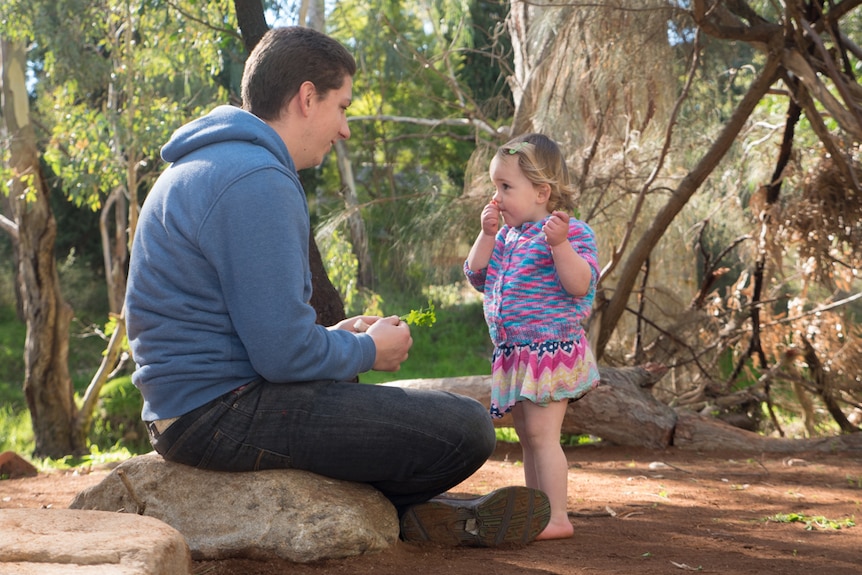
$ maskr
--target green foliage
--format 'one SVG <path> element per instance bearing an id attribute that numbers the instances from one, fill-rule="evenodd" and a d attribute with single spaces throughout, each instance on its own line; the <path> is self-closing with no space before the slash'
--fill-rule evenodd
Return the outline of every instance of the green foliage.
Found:
<path id="1" fill-rule="evenodd" d="M 356 281 L 358 270 L 358 261 L 352 250 L 352 246 L 344 237 L 340 229 L 334 229 L 328 233 L 320 234 L 316 238 L 329 279 L 340 295 L 347 310 L 354 309 L 360 296 Z"/>
<path id="2" fill-rule="evenodd" d="M 347 143 L 355 173 L 375 276 L 406 290 L 417 289 L 437 273 L 440 266 L 433 255 L 445 238 L 436 222 L 428 226 L 429 214 L 449 212 L 448 208 L 461 194 L 464 184 L 464 170 L 475 147 L 477 131 L 468 124 L 429 126 L 425 119 L 485 118 L 483 106 L 474 96 L 481 91 L 481 101 L 497 100 L 508 91 L 499 76 L 470 74 L 468 83 L 464 81 L 466 59 L 471 58 L 471 71 L 496 69 L 498 55 L 489 62 L 473 50 L 476 42 L 489 43 L 489 38 L 475 39 L 471 15 L 481 11 L 478 3 L 457 1 L 392 3 L 378 0 L 370 3 L 339 2 L 327 17 L 328 32 L 351 48 L 359 64 L 350 113 L 352 138 Z M 333 161 L 323 165 L 314 194 L 315 209 L 321 219 L 337 218 L 345 203 L 336 195 L 341 183 Z M 503 7 L 490 2 L 497 15 Z M 497 102 L 491 108 L 506 109 Z"/>
<path id="3" fill-rule="evenodd" d="M 841 520 L 835 520 L 829 519 L 823 516 L 810 516 L 800 513 L 781 513 L 766 518 L 767 521 L 782 523 L 803 523 L 806 530 L 811 531 L 815 529 L 830 529 L 837 530 L 843 528 L 848 528 L 856 526 L 854 518 L 849 518 Z"/>
<path id="4" fill-rule="evenodd" d="M 38 5 L 33 32 L 42 54 L 36 104 L 43 123 L 51 128 L 51 139 L 44 153 L 45 160 L 63 182 L 67 195 L 75 204 L 95 211 L 101 209 L 104 199 L 112 190 L 135 184 L 129 177 L 130 169 L 137 172 L 136 179 L 159 169 L 158 151 L 174 129 L 227 95 L 217 85 L 226 46 L 201 21 L 221 26 L 229 22 L 230 6 L 226 1 L 201 3 L 189 2 L 179 3 L 177 11 L 147 9 L 129 10 L 129 5 L 115 1 L 85 2 L 64 0 Z M 63 35 L 52 35 L 53 30 L 64 29 Z"/>
<path id="5" fill-rule="evenodd" d="M 498 441 L 508 443 L 518 443 L 519 439 L 517 433 L 513 427 L 500 427 L 495 429 L 496 436 Z"/>
<path id="6" fill-rule="evenodd" d="M 412 326 L 423 327 L 432 327 L 436 322 L 435 305 L 429 300 L 427 308 L 417 309 L 419 310 L 413 309 L 407 314 L 400 316 L 401 320 Z"/>
<path id="7" fill-rule="evenodd" d="M 18 408 L 13 404 L 2 403 L 0 407 L 0 452 L 9 451 L 14 451 L 18 453 L 31 453 L 35 447 L 35 442 L 29 413 L 26 408 Z M 0 391 L 3 391 L 4 384 L 0 383 Z"/>
<path id="8" fill-rule="evenodd" d="M 492 348 L 480 302 L 454 304 L 439 300 L 434 311 L 436 319 L 433 329 L 411 329 L 414 342 L 407 360 L 398 372 L 383 372 L 373 371 L 362 374 L 359 379 L 364 383 L 379 383 L 404 379 L 479 375 L 489 373 Z M 409 309 L 420 308 L 420 299 L 393 295 L 390 299 L 382 298 L 383 315 L 387 315 L 386 309 Z"/>
<path id="9" fill-rule="evenodd" d="M 26 333 L 26 326 L 16 318 L 14 307 L 0 307 L 0 405 L 17 412 L 22 409 L 27 410 L 22 390 L 24 375 L 24 363 L 23 352 Z"/>
<path id="10" fill-rule="evenodd" d="M 82 456 L 68 456 L 57 459 L 43 459 L 35 461 L 34 464 L 41 469 L 55 469 L 86 468 L 96 465 L 100 465 L 108 463 L 121 462 L 141 453 L 132 451 L 122 446 L 116 446 L 106 451 L 102 451 L 96 443 L 89 446 L 90 453 Z"/>
<path id="11" fill-rule="evenodd" d="M 581 435 L 561 434 L 560 445 L 567 446 L 592 445 L 601 441 L 589 435 Z M 513 427 L 497 427 L 495 430 L 496 437 L 498 442 L 515 443 L 519 443 L 519 438 L 516 431 Z"/>
<path id="12" fill-rule="evenodd" d="M 64 298 L 74 311 L 77 321 L 88 323 L 96 320 L 91 318 L 103 318 L 107 312 L 107 288 L 104 282 L 101 268 L 91 268 L 90 263 L 80 258 L 77 250 L 73 247 L 69 252 L 58 258 L 57 267 Z"/>
<path id="13" fill-rule="evenodd" d="M 143 401 L 140 393 L 133 384 L 130 376 L 126 375 L 107 382 L 100 392 L 98 408 L 94 418 L 90 436 L 91 444 L 102 450 L 112 451 L 121 446 L 135 453 L 151 451 L 146 428 L 141 419 L 141 412 Z"/>

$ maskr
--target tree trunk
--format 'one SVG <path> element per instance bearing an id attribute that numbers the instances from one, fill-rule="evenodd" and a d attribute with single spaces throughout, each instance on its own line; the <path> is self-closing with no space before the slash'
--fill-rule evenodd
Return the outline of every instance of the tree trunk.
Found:
<path id="1" fill-rule="evenodd" d="M 713 418 L 706 417 L 684 410 L 677 411 L 655 399 L 648 391 L 665 373 L 665 369 L 648 364 L 643 366 L 618 368 L 600 367 L 601 382 L 598 387 L 569 405 L 562 427 L 562 434 L 593 435 L 615 445 L 661 449 L 673 446 L 680 449 L 702 451 L 732 450 L 759 453 L 797 453 L 807 451 L 832 452 L 836 450 L 862 451 L 862 434 L 854 434 L 812 439 L 791 439 L 767 437 L 735 427 Z M 469 376 L 451 378 L 406 380 L 383 384 L 403 388 L 447 391 L 473 398 L 486 406 L 490 402 L 490 376 Z M 496 427 L 512 427 L 511 414 L 494 421 Z"/>
<path id="2" fill-rule="evenodd" d="M 2 91 L 3 117 L 10 141 L 11 193 L 14 216 L 18 226 L 19 278 L 26 324 L 24 392 L 30 413 L 35 440 L 34 457 L 56 457 L 83 452 L 84 440 L 75 432 L 76 408 L 68 365 L 69 328 L 73 311 L 62 297 L 54 254 L 56 223 L 50 208 L 48 190 L 42 175 L 34 130 L 29 118 L 29 105 L 25 82 L 25 54 L 22 45 L 9 43 L 0 38 L 0 87 Z"/>
<path id="3" fill-rule="evenodd" d="M 344 141 L 336 141 L 335 146 L 335 151 L 342 184 L 342 195 L 348 215 L 348 227 L 350 234 L 350 241 L 353 248 L 353 252 L 358 261 L 357 286 L 361 288 L 372 288 L 372 269 L 370 255 L 368 249 L 367 232 L 360 212 L 355 180 L 347 147 Z"/>
<path id="4" fill-rule="evenodd" d="M 319 249 L 311 232 L 309 239 L 309 262 L 311 270 L 313 291 L 310 303 L 317 312 L 317 322 L 322 325 L 331 326 L 345 318 L 344 305 L 340 295 L 331 282 L 326 272 Z M 246 48 L 250 53 L 268 29 L 263 10 L 263 3 L 258 0 L 234 0 L 234 4 L 238 22 Z"/>
<path id="5" fill-rule="evenodd" d="M 261 0 L 234 0 L 234 4 L 237 21 L 246 50 L 250 53 L 256 45 L 269 29 L 266 20 Z"/>

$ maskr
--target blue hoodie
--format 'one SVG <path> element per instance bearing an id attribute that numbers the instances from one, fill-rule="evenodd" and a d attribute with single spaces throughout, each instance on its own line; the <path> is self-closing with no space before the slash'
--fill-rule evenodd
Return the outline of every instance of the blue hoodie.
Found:
<path id="1" fill-rule="evenodd" d="M 142 207 L 132 249 L 126 300 L 126 321 L 130 345 L 137 367 L 132 379 L 144 397 L 142 416 L 145 421 L 177 417 L 259 377 L 277 383 L 319 380 L 348 380 L 372 367 L 377 350 L 369 335 L 328 329 L 315 323 L 316 312 L 309 304 L 312 288 L 308 259 L 309 219 L 305 196 L 293 162 L 281 137 L 258 117 L 232 106 L 222 106 L 178 129 L 162 150 L 162 158 L 171 164 L 158 179 Z"/>

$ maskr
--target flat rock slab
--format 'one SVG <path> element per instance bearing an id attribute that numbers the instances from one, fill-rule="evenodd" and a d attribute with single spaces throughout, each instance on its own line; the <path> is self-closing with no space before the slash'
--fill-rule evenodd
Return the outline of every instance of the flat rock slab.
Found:
<path id="1" fill-rule="evenodd" d="M 279 558 L 301 563 L 373 553 L 387 549 L 398 540 L 399 527 L 396 509 L 381 493 L 369 485 L 335 480 L 301 470 L 269 470 L 249 472 L 225 472 L 209 471 L 169 462 L 154 452 L 132 458 L 119 465 L 100 483 L 80 492 L 69 508 L 138 513 L 156 518 L 173 527 L 184 536 L 194 560 L 216 560 L 237 557 L 260 559 Z"/>
<path id="2" fill-rule="evenodd" d="M 114 575 L 190 575 L 192 566 L 190 551 L 182 535 L 173 528 L 159 520 L 141 515 L 65 509 L 1 509 L 0 514 L 0 575 L 109 574 Z"/>

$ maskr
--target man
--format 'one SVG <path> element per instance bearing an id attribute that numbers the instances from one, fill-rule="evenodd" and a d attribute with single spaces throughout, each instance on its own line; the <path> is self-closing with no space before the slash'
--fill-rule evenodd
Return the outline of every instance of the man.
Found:
<path id="1" fill-rule="evenodd" d="M 207 469 L 230 471 L 297 468 L 338 479 L 372 484 L 398 509 L 404 539 L 483 545 L 532 540 L 548 521 L 547 499 L 541 492 L 513 486 L 470 502 L 429 501 L 472 475 L 493 451 L 496 435 L 483 405 L 458 395 L 350 383 L 357 374 L 371 369 L 397 371 L 413 343 L 408 326 L 396 317 L 353 317 L 327 329 L 315 323 L 308 258 L 309 216 L 297 170 L 319 165 L 336 140 L 349 138 L 346 111 L 351 102 L 355 60 L 340 43 L 309 28 L 291 27 L 270 30 L 247 59 L 242 84 L 243 109 L 224 105 L 180 128 L 162 150 L 162 159 L 171 163 L 153 187 L 142 208 L 132 250 L 126 304 L 128 336 L 137 367 L 132 379 L 144 397 L 143 412 L 154 448 L 168 460 Z"/>

